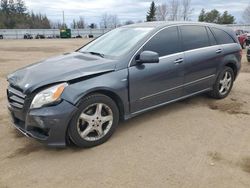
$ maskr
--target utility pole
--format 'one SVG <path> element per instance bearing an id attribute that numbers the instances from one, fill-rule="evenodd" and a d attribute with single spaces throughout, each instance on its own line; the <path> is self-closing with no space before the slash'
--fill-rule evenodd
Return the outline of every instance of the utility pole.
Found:
<path id="1" fill-rule="evenodd" d="M 64 10 L 63 13 L 63 29 L 65 29 L 65 21 Z"/>

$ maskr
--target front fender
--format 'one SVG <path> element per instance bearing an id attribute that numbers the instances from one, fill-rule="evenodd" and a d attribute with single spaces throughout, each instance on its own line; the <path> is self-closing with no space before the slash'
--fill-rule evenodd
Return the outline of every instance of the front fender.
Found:
<path id="1" fill-rule="evenodd" d="M 63 99 L 69 102 L 74 105 L 77 105 L 82 98 L 90 93 L 92 93 L 96 91 L 101 91 L 99 90 L 111 92 L 118 96 L 122 102 L 124 106 L 124 112 L 125 114 L 129 113 L 129 109 L 128 84 L 128 70 L 126 69 L 121 69 L 123 70 L 116 71 L 90 78 L 86 80 L 83 80 L 73 84 L 71 84 L 67 87 L 65 89 L 61 97 Z"/>

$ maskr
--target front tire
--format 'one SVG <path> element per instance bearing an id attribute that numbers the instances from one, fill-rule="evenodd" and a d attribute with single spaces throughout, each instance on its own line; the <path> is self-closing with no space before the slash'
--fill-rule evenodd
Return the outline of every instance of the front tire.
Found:
<path id="1" fill-rule="evenodd" d="M 115 102 L 109 97 L 105 95 L 99 94 L 92 94 L 92 95 L 85 97 L 81 102 L 79 106 L 79 110 L 77 112 L 74 116 L 71 122 L 68 130 L 68 134 L 73 143 L 80 147 L 93 147 L 101 144 L 107 141 L 111 136 L 114 132 L 118 124 L 119 120 L 119 111 Z"/>
<path id="2" fill-rule="evenodd" d="M 233 86 L 234 78 L 234 73 L 231 67 L 225 67 L 220 73 L 213 87 L 213 90 L 208 94 L 212 97 L 218 99 L 222 99 L 228 96 Z"/>

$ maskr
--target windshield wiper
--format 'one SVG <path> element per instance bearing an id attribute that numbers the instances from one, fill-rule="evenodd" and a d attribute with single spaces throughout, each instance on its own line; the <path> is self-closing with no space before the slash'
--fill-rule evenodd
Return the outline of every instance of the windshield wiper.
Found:
<path id="1" fill-rule="evenodd" d="M 90 52 L 87 51 L 83 53 L 90 53 L 90 54 L 99 56 L 103 58 L 104 58 L 105 55 L 101 53 L 95 52 Z"/>

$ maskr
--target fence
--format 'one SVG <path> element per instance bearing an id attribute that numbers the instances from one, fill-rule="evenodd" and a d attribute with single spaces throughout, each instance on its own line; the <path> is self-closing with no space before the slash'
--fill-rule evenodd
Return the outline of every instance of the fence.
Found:
<path id="1" fill-rule="evenodd" d="M 38 34 L 44 35 L 46 38 L 49 37 L 55 37 L 61 34 L 59 29 L 0 29 L 0 35 L 3 35 L 3 38 L 6 39 L 23 39 L 23 38 L 26 33 L 30 34 L 34 37 Z M 75 37 L 79 35 L 83 37 L 88 35 L 91 34 L 95 37 L 97 37 L 103 34 L 108 31 L 110 30 L 108 29 L 71 29 L 72 37 Z M 240 24 L 234 24 L 230 25 L 227 25 L 227 27 L 230 27 L 235 30 L 238 29 L 240 29 L 245 30 L 250 32 L 250 24 L 246 25 Z"/>
<path id="2" fill-rule="evenodd" d="M 33 36 L 34 37 L 38 34 L 43 35 L 47 38 L 48 37 L 55 37 L 61 34 L 59 29 L 0 29 L 0 35 L 3 35 L 3 38 L 6 39 L 23 39 L 25 34 L 27 34 L 27 33 Z M 110 31 L 107 29 L 72 29 L 71 31 L 72 37 L 75 37 L 79 35 L 83 37 L 88 35 L 90 34 L 94 36 L 95 37 L 97 37 L 103 34 L 108 31 Z"/>

